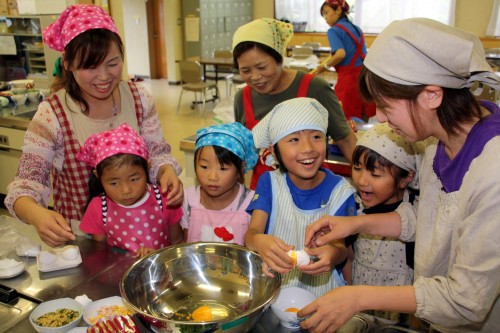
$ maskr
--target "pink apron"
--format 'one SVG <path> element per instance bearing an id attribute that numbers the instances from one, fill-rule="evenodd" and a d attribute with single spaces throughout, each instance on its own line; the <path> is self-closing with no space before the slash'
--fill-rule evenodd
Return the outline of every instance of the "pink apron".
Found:
<path id="1" fill-rule="evenodd" d="M 238 204 L 238 209 L 234 211 L 224 210 L 210 210 L 201 206 L 195 207 L 191 206 L 190 210 L 189 229 L 187 242 L 200 242 L 198 241 L 212 242 L 235 243 L 240 245 L 244 245 L 244 237 L 249 225 L 249 215 L 245 211 L 253 197 L 253 193 L 246 189 L 242 195 Z"/>

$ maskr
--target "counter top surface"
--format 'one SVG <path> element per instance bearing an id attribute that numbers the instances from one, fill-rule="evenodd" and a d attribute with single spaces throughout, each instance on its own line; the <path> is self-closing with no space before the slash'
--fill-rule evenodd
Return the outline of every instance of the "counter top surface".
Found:
<path id="1" fill-rule="evenodd" d="M 50 272 L 38 272 L 35 258 L 29 259 L 26 271 L 16 277 L 8 279 L 0 279 L 2 285 L 15 289 L 21 293 L 46 301 L 63 297 L 73 298 L 85 294 L 92 300 L 97 300 L 113 296 L 120 296 L 119 285 L 124 273 L 137 259 L 121 250 L 116 250 L 101 242 L 97 242 L 78 235 L 73 244 L 79 246 L 82 259 L 82 263 L 76 267 Z M 12 326 L 5 326 L 5 323 L 0 323 L 0 332 L 23 333 L 35 332 L 29 321 L 29 315 L 37 304 L 22 298 L 15 306 L 19 308 L 24 305 L 22 316 L 19 316 Z M 0 216 L 0 227 L 8 225 L 14 228 L 17 232 L 41 245 L 42 250 L 50 250 L 48 246 L 40 240 L 35 228 L 9 216 Z M 278 319 L 269 308 L 253 329 L 249 333 L 288 333 L 292 331 L 284 327 L 280 324 Z M 346 324 L 344 332 L 358 332 L 359 330 L 346 329 L 353 324 L 359 325 L 360 317 L 356 316 Z M 374 317 L 362 315 L 367 324 L 373 327 L 377 326 L 377 321 Z M 138 328 L 141 333 L 152 332 L 146 326 L 142 326 Z M 402 331 L 394 330 L 390 332 L 409 332 L 418 333 L 417 331 L 409 330 Z M 0 317 L 13 314 L 0 312 Z M 304 330 L 295 330 L 295 332 L 308 332 Z M 84 320 L 79 325 L 84 326 Z M 365 332 L 375 332 L 370 329 Z"/>

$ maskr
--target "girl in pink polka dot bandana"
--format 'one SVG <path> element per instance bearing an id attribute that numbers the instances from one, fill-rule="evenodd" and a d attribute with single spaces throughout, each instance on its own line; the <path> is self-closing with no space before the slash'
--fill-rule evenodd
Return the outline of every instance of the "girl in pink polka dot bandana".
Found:
<path id="1" fill-rule="evenodd" d="M 167 207 L 165 196 L 161 195 L 159 188 L 155 185 L 150 184 L 148 176 L 148 153 L 145 140 L 139 135 L 126 123 L 115 129 L 92 135 L 88 138 L 76 158 L 92 167 L 92 175 L 89 182 L 90 197 L 88 205 L 79 228 L 84 232 L 92 235 L 93 239 L 99 241 L 107 241 L 109 245 L 131 251 L 139 257 L 166 246 L 179 243 L 183 240 L 183 233 L 179 224 L 183 212 L 179 207 L 175 208 Z"/>

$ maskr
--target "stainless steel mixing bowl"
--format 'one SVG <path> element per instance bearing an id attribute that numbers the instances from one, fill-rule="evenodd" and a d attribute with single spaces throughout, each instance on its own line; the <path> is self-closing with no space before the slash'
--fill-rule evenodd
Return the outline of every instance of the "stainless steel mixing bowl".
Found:
<path id="1" fill-rule="evenodd" d="M 267 278 L 262 272 L 263 261 L 258 254 L 240 246 L 221 243 L 189 243 L 161 249 L 137 261 L 125 272 L 120 285 L 121 296 L 130 307 L 153 325 L 154 329 L 161 332 L 215 332 L 222 329 L 226 333 L 247 332 L 252 329 L 278 293 L 281 285 L 281 278 Z M 212 319 L 204 321 L 193 321 L 191 314 L 202 306 L 210 309 Z"/>

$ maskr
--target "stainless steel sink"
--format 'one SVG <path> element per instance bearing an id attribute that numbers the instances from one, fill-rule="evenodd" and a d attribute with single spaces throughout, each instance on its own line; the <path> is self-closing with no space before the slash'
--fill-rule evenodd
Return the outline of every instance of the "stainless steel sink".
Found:
<path id="1" fill-rule="evenodd" d="M 369 322 L 364 318 L 360 316 L 356 315 L 335 332 L 340 333 L 366 333 L 371 332 L 372 323 Z"/>

